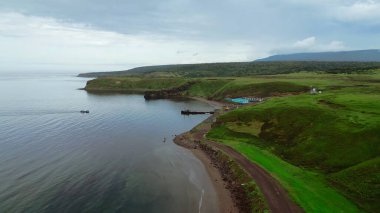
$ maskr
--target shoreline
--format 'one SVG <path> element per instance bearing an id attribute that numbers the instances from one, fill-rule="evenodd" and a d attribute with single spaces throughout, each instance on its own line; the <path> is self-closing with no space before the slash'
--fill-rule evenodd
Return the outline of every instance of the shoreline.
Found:
<path id="1" fill-rule="evenodd" d="M 234 202 L 233 197 L 229 189 L 226 188 L 228 182 L 224 181 L 220 170 L 214 166 L 213 162 L 207 154 L 201 149 L 194 147 L 194 144 L 186 144 L 181 142 L 179 138 L 183 137 L 188 134 L 190 134 L 191 130 L 188 131 L 176 136 L 172 141 L 179 146 L 188 150 L 199 160 L 200 160 L 204 167 L 210 179 L 217 194 L 219 207 L 220 209 L 220 213 L 238 213 L 240 212 L 235 201 Z M 191 99 L 199 101 L 208 104 L 216 109 L 221 109 L 224 104 L 216 101 L 214 101 L 199 97 L 188 97 Z M 194 129 L 201 125 L 206 121 L 212 118 L 213 116 L 212 114 L 192 129 Z"/>
<path id="2" fill-rule="evenodd" d="M 211 158 L 201 149 L 196 147 L 196 145 L 191 144 L 190 140 L 186 139 L 189 135 L 190 130 L 189 132 L 182 133 L 181 135 L 177 135 L 173 141 L 176 144 L 181 147 L 186 149 L 192 153 L 197 159 L 201 161 L 209 177 L 216 192 L 217 196 L 220 213 L 238 213 L 240 212 L 237 206 L 236 202 L 233 198 L 231 191 L 227 187 L 228 183 L 224 179 L 222 176 L 222 172 L 217 168 Z M 203 120 L 199 125 L 203 123 Z"/>
<path id="3" fill-rule="evenodd" d="M 205 136 L 214 122 L 217 116 L 238 107 L 236 104 L 230 103 L 226 103 L 207 99 L 200 97 L 187 97 L 208 104 L 213 107 L 215 113 L 211 115 L 190 130 L 179 135 L 174 138 L 173 142 L 182 147 L 187 149 L 192 152 L 194 156 L 202 162 L 211 180 L 218 195 L 218 200 L 221 213 L 258 212 L 266 212 L 268 210 L 268 205 L 259 188 L 258 188 L 254 182 L 255 187 L 246 188 L 245 185 L 251 184 L 247 182 L 247 178 L 255 182 L 255 180 L 251 178 L 243 166 L 238 163 L 234 158 L 227 153 L 209 143 Z M 257 195 L 254 199 L 248 194 L 248 191 Z M 229 106 L 228 110 L 224 110 L 225 106 Z"/>
<path id="4" fill-rule="evenodd" d="M 212 100 L 207 100 L 209 99 L 199 97 L 192 96 L 188 97 L 188 98 L 199 101 L 205 103 L 206 103 L 215 108 L 216 109 L 220 109 L 225 105 L 224 103 Z"/>
<path id="5" fill-rule="evenodd" d="M 218 199 L 218 201 L 220 213 L 238 213 L 239 211 L 237 207 L 236 208 L 236 203 L 233 201 L 231 193 L 226 187 L 226 183 L 223 179 L 221 175 L 219 170 L 215 167 L 214 167 L 212 162 L 211 160 L 202 150 L 198 149 L 189 149 L 187 150 L 191 151 L 194 156 L 201 161 L 205 168 L 216 192 Z"/>
<path id="6" fill-rule="evenodd" d="M 215 115 L 211 115 L 191 130 L 176 136 L 173 141 L 177 145 L 187 149 L 192 152 L 192 154 L 202 162 L 212 182 L 218 196 L 218 203 L 220 208 L 220 212 L 224 213 L 253 212 L 251 211 L 264 212 L 268 209 L 266 202 L 254 182 L 252 185 L 251 179 L 245 169 L 236 162 L 233 158 L 223 151 L 209 144 L 203 137 L 207 132 L 213 120 Z M 252 193 L 258 195 L 253 198 L 248 193 Z"/>
<path id="7" fill-rule="evenodd" d="M 201 145 L 201 141 L 208 130 L 209 126 L 213 121 L 218 113 L 219 110 L 222 110 L 226 103 L 210 100 L 199 97 L 188 97 L 188 98 L 208 104 L 214 108 L 215 114 L 211 115 L 190 130 L 174 137 L 173 142 L 179 146 L 189 150 L 204 166 L 209 176 L 217 194 L 219 207 L 221 213 L 232 213 L 247 212 L 248 205 L 247 200 L 242 191 L 238 180 L 233 175 L 231 170 L 223 165 L 228 165 L 230 160 L 222 159 L 216 156 L 217 151 L 206 145 Z"/>
<path id="8" fill-rule="evenodd" d="M 204 151 L 200 149 L 196 149 L 188 147 L 185 147 L 177 143 L 176 144 L 189 150 L 193 153 L 193 155 L 201 161 L 207 172 L 211 180 L 215 190 L 218 196 L 218 200 L 220 209 L 220 212 L 224 213 L 238 213 L 239 209 L 237 208 L 236 203 L 232 198 L 231 192 L 226 187 L 227 183 L 224 181 L 220 170 L 214 166 L 212 161 L 208 155 Z M 220 102 L 214 101 L 199 97 L 190 97 L 191 99 L 199 101 L 208 104 L 216 109 L 220 109 L 225 105 Z M 196 126 L 198 126 L 215 116 L 211 115 L 200 123 Z"/>
<path id="9" fill-rule="evenodd" d="M 211 128 L 217 116 L 221 113 L 225 104 L 216 102 L 216 106 L 222 108 L 221 110 L 216 110 L 215 114 L 211 115 L 189 131 L 176 136 L 173 141 L 178 145 L 190 150 L 204 165 L 212 181 L 218 196 L 221 212 L 267 212 L 265 211 L 275 212 L 300 213 L 305 211 L 291 199 L 288 193 L 278 181 L 268 172 L 259 165 L 255 163 L 251 162 L 242 155 L 229 147 L 208 140 L 204 137 Z M 197 98 L 196 100 L 210 103 L 209 101 L 202 98 Z M 248 189 L 246 186 L 253 184 Z M 255 197 L 249 195 L 253 193 Z M 250 180 L 254 182 L 245 182 Z"/>

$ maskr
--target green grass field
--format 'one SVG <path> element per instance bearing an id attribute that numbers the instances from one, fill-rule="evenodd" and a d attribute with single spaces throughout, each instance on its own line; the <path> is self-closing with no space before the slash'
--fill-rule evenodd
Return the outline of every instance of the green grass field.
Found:
<path id="1" fill-rule="evenodd" d="M 170 78 L 165 77 L 153 78 L 129 77 L 104 77 L 88 81 L 85 89 L 88 91 L 106 91 L 129 92 L 141 92 L 153 90 L 158 90 L 178 87 L 179 86 L 187 82 L 187 80 L 183 78 Z"/>
<path id="2" fill-rule="evenodd" d="M 227 144 L 245 155 L 251 160 L 258 163 L 277 177 L 290 193 L 295 200 L 308 212 L 360 212 L 356 205 L 367 211 L 378 212 L 380 196 L 380 97 L 379 73 L 377 72 L 371 75 L 334 75 L 301 73 L 279 76 L 270 79 L 271 81 L 275 79 L 301 85 L 314 85 L 323 90 L 323 94 L 313 95 L 307 93 L 298 95 L 272 98 L 264 103 L 253 106 L 243 107 L 221 116 L 218 120 L 222 125 L 215 128 L 208 134 L 209 138 Z"/>
<path id="3" fill-rule="evenodd" d="M 243 154 L 252 161 L 257 163 L 277 178 L 280 182 L 288 191 L 293 199 L 307 212 L 361 212 L 354 204 L 328 185 L 328 184 L 324 176 L 318 173 L 309 171 L 302 169 L 284 161 L 270 152 L 266 150 L 240 140 L 233 137 L 226 139 L 220 139 L 220 137 L 224 132 L 223 128 L 216 128 L 211 131 L 208 136 L 209 137 L 230 146 Z"/>

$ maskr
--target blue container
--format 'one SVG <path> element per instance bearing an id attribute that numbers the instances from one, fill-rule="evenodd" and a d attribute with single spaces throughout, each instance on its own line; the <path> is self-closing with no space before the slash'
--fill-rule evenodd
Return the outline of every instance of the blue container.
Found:
<path id="1" fill-rule="evenodd" d="M 235 98 L 234 99 L 230 99 L 228 100 L 235 103 L 244 104 L 248 104 L 249 102 L 249 100 L 245 98 Z"/>

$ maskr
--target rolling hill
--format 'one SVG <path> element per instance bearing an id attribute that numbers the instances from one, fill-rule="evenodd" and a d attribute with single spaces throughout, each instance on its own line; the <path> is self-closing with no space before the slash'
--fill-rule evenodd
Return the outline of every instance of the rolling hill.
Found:
<path id="1" fill-rule="evenodd" d="M 345 62 L 351 61 L 360 62 L 380 62 L 380 49 L 374 49 L 372 50 L 360 50 L 350 51 L 328 52 L 323 52 L 303 53 L 287 54 L 279 55 L 275 55 L 265 58 L 256 61 L 333 61 L 338 62 L 336 61 Z"/>
<path id="2" fill-rule="evenodd" d="M 303 71 L 310 72 L 339 73 L 354 73 L 365 72 L 380 68 L 380 62 L 345 62 L 303 61 L 261 61 L 257 62 L 241 62 L 219 63 L 193 64 L 165 65 L 139 67 L 123 71 L 86 73 L 80 74 L 79 77 L 113 77 L 122 76 L 141 75 L 153 77 L 233 77 L 237 77 L 259 75 L 269 75 L 295 73 Z"/>

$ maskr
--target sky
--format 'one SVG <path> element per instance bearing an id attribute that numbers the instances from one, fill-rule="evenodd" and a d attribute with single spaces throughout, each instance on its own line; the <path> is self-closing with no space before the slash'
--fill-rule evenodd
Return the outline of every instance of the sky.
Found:
<path id="1" fill-rule="evenodd" d="M 30 70 L 56 72 L 68 71 L 82 72 L 123 70 L 139 66 L 165 64 L 246 61 L 251 61 L 271 55 L 300 52 L 334 51 L 366 49 L 380 49 L 380 0 L 143 0 L 0 0 L 0 72 L 13 72 Z"/>

